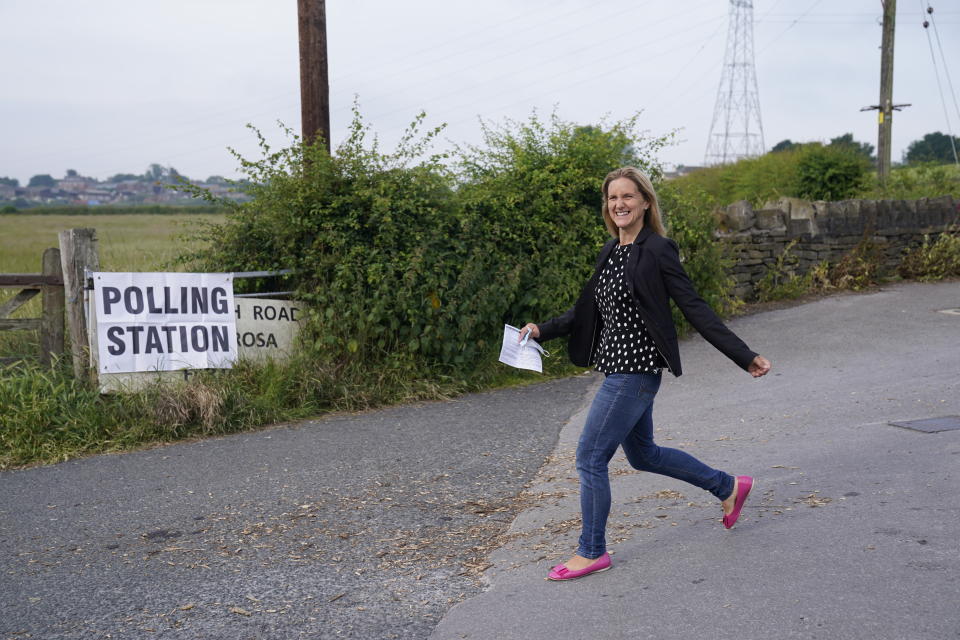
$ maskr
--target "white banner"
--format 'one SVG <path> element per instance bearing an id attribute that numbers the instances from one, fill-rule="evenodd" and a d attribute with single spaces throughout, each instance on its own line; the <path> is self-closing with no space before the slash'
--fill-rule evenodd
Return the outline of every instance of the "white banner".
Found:
<path id="1" fill-rule="evenodd" d="M 191 368 L 230 368 L 237 355 L 237 345 L 232 278 L 230 274 L 94 272 L 93 276 L 97 339 L 98 370 L 103 373 L 173 370 Z"/>

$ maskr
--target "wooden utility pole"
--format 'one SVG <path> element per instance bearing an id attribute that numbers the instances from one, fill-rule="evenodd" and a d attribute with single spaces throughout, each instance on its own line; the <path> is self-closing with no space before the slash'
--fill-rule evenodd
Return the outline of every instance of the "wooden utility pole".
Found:
<path id="1" fill-rule="evenodd" d="M 325 0 L 297 0 L 300 62 L 302 138 L 306 143 L 313 143 L 319 135 L 329 152 L 330 144 L 329 90 L 326 35 Z"/>
<path id="2" fill-rule="evenodd" d="M 878 173 L 881 184 L 885 183 L 890 171 L 891 153 L 892 119 L 893 109 L 892 98 L 894 59 L 894 47 L 896 0 L 883 0 L 883 19 L 881 53 L 881 79 L 879 107 L 878 158 Z"/>
<path id="3" fill-rule="evenodd" d="M 883 17 L 881 53 L 881 76 L 880 99 L 879 104 L 862 108 L 861 111 L 878 110 L 878 143 L 877 147 L 878 177 L 881 185 L 885 184 L 890 172 L 891 162 L 892 121 L 893 112 L 912 105 L 908 104 L 892 104 L 894 61 L 894 43 L 896 4 L 896 0 L 881 0 L 884 12 Z"/>

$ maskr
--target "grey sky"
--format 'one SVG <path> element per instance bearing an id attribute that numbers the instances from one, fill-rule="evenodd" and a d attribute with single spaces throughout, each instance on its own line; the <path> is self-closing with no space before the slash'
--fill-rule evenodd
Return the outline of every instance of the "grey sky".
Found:
<path id="1" fill-rule="evenodd" d="M 388 148 L 420 109 L 427 110 L 427 124 L 449 123 L 442 138 L 457 143 L 479 142 L 478 116 L 493 122 L 527 118 L 533 109 L 583 124 L 622 119 L 642 109 L 640 126 L 656 136 L 680 128 L 678 144 L 662 151 L 661 160 L 672 165 L 702 163 L 725 50 L 727 0 L 550 0 L 407 0 L 327 0 L 333 143 L 343 140 L 355 94 L 365 119 Z M 152 161 L 171 166 L 194 178 L 238 174 L 227 147 L 255 156 L 255 138 L 243 126 L 249 121 L 263 130 L 274 145 L 286 144 L 275 124 L 278 119 L 299 131 L 299 75 L 295 1 L 270 0 L 91 0 L 0 0 L 0 57 L 4 62 L 0 116 L 0 176 L 17 177 L 23 184 L 37 172 L 61 177 L 68 168 L 102 179 L 119 172 L 142 173 Z M 880 0 L 755 0 L 755 56 L 766 148 L 783 139 L 820 141 L 851 131 L 858 140 L 876 144 L 876 113 L 858 110 L 879 100 Z M 927 0 L 899 0 L 896 39 L 894 102 L 914 105 L 894 116 L 893 157 L 897 161 L 910 141 L 947 127 L 922 21 Z M 960 0 L 930 0 L 955 88 L 960 90 Z M 960 117 L 943 80 L 954 135 L 960 135 Z"/>

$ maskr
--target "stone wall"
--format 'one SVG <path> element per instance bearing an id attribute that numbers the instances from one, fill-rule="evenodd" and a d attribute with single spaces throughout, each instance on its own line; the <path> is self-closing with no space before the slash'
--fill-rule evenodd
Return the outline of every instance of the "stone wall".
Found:
<path id="1" fill-rule="evenodd" d="M 957 223 L 960 212 L 960 202 L 949 196 L 916 200 L 854 200 L 835 202 L 810 202 L 794 198 L 783 198 L 755 211 L 746 201 L 734 203 L 720 213 L 719 239 L 729 245 L 736 260 L 733 270 L 737 295 L 746 300 L 754 299 L 756 285 L 792 243 L 783 264 L 791 274 L 801 275 L 824 260 L 834 264 L 865 239 L 882 247 L 886 271 L 893 272 L 906 250 L 922 242 L 925 234 L 933 238 Z"/>

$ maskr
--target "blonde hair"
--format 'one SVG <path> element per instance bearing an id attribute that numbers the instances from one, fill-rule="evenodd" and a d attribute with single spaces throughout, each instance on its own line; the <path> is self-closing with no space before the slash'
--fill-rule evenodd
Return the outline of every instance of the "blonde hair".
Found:
<path id="1" fill-rule="evenodd" d="M 642 197 L 648 202 L 649 206 L 644 213 L 644 226 L 649 226 L 653 231 L 662 236 L 666 236 L 666 231 L 663 222 L 656 193 L 649 178 L 637 168 L 628 166 L 613 170 L 605 177 L 602 188 L 602 216 L 605 226 L 613 238 L 619 238 L 619 231 L 609 214 L 607 198 L 609 185 L 613 181 L 620 178 L 628 178 L 636 185 Z"/>

